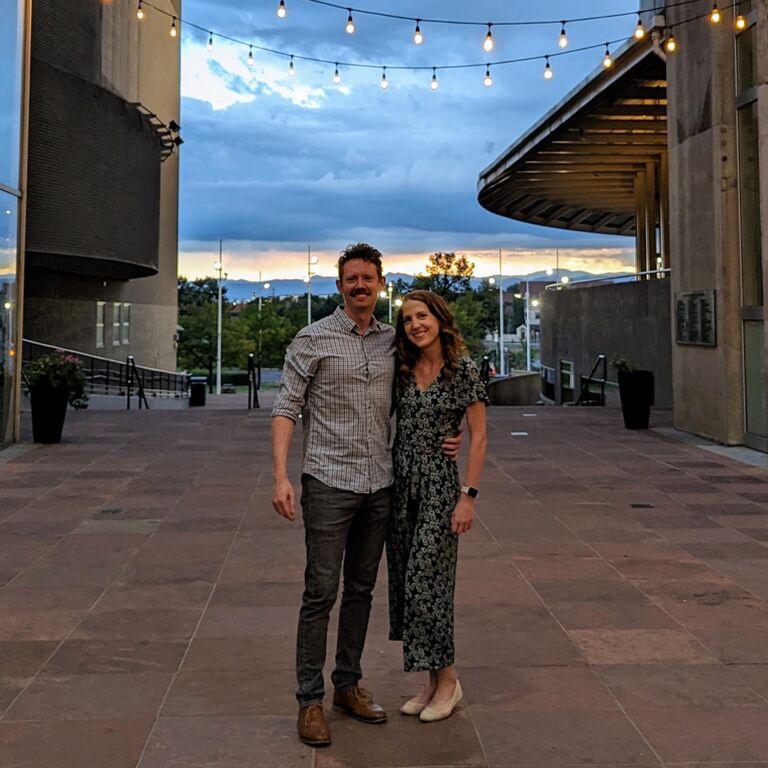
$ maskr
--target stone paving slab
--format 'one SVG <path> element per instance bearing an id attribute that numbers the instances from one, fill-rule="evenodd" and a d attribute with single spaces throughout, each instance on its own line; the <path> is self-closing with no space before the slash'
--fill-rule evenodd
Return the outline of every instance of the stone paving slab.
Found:
<path id="1" fill-rule="evenodd" d="M 391 716 L 387 725 L 371 727 L 328 712 L 335 742 L 323 751 L 300 745 L 295 734 L 293 647 L 303 568 L 303 530 L 276 517 L 270 505 L 269 393 L 262 393 L 262 409 L 248 413 L 242 396 L 211 397 L 206 407 L 180 411 L 70 412 L 62 445 L 15 447 L 0 468 L 0 768 L 278 768 L 572 768 L 589 765 L 598 768 L 768 768 L 768 467 L 737 462 L 692 442 L 673 440 L 664 414 L 653 415 L 660 431 L 624 431 L 618 411 L 610 409 L 490 408 L 489 455 L 478 506 L 478 523 L 461 542 L 457 590 L 457 659 L 466 697 L 451 720 L 427 725 L 396 711 L 420 683 L 401 671 L 400 648 L 387 640 L 386 569 L 382 566 L 364 659 L 365 681 Z M 328 659 L 336 639 L 332 618 Z M 298 443 L 291 470 L 298 475 Z"/>

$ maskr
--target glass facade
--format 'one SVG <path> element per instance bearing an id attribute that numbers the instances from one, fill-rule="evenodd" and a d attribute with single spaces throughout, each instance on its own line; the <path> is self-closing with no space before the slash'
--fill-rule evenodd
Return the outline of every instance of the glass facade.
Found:
<path id="1" fill-rule="evenodd" d="M 18 300 L 17 292 L 19 220 L 21 192 L 22 98 L 24 73 L 24 27 L 26 0 L 0 0 L 0 18 L 4 21 L 0 25 L 0 446 L 10 442 L 13 438 L 16 403 L 14 397 L 17 366 L 20 362 L 20 345 L 17 340 Z"/>
<path id="2" fill-rule="evenodd" d="M 736 92 L 739 175 L 739 209 L 742 298 L 741 303 L 745 398 L 745 444 L 765 450 L 768 445 L 768 426 L 766 422 L 766 396 L 765 324 L 763 282 L 763 263 L 760 209 L 761 182 L 759 170 L 759 122 L 757 104 L 757 71 L 756 18 L 751 2 L 741 2 L 738 9 L 748 20 L 748 27 L 736 36 L 735 46 L 736 66 Z"/>

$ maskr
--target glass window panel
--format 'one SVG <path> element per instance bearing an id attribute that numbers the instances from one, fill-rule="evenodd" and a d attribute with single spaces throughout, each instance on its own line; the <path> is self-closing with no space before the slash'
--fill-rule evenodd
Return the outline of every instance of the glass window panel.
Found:
<path id="1" fill-rule="evenodd" d="M 130 321 L 131 305 L 127 303 L 123 303 L 121 308 L 122 326 L 122 344 L 126 345 L 130 343 Z"/>
<path id="2" fill-rule="evenodd" d="M 96 302 L 96 347 L 100 348 L 104 346 L 105 309 L 105 302 Z"/>
<path id="3" fill-rule="evenodd" d="M 16 325 L 17 299 L 16 295 L 18 208 L 18 200 L 13 196 L 0 191 L 0 445 L 10 442 L 13 436 L 13 387 L 17 360 Z"/>
<path id="4" fill-rule="evenodd" d="M 0 0 L 0 182 L 14 189 L 19 189 L 19 175 L 21 122 L 22 68 L 23 46 L 23 29 L 22 25 L 24 0 Z"/>
<path id="5" fill-rule="evenodd" d="M 121 303 L 113 303 L 112 328 L 112 343 L 114 347 L 121 344 Z"/>
<path id="6" fill-rule="evenodd" d="M 768 406 L 766 399 L 766 373 L 764 353 L 764 322 L 758 321 L 744 321 L 744 349 L 745 369 L 746 431 L 750 434 L 763 437 L 768 435 L 768 427 L 766 423 L 766 410 Z"/>
<path id="7" fill-rule="evenodd" d="M 757 85 L 757 65 L 755 39 L 756 26 L 752 25 L 736 37 L 737 92 L 738 95 Z"/>
<path id="8" fill-rule="evenodd" d="M 758 142 L 757 102 L 753 102 L 738 111 L 739 169 L 740 235 L 741 241 L 743 306 L 761 306 L 763 302 L 760 206 L 760 188 Z"/>

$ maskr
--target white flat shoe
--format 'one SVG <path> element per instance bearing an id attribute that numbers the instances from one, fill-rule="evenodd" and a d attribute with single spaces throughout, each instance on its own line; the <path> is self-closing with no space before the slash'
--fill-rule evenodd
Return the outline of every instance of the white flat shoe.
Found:
<path id="1" fill-rule="evenodd" d="M 404 715 L 414 716 L 418 715 L 426 708 L 427 704 L 419 702 L 417 698 L 414 698 L 407 701 L 401 706 L 400 711 Z"/>
<path id="2" fill-rule="evenodd" d="M 453 694 L 450 700 L 445 704 L 437 707 L 427 706 L 421 711 L 419 717 L 422 722 L 434 722 L 448 718 L 453 712 L 456 706 L 462 698 L 463 695 L 459 681 L 457 679 Z"/>

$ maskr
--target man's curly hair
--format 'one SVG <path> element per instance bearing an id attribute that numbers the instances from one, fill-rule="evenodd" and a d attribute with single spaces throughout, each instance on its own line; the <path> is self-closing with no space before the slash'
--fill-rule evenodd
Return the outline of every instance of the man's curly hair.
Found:
<path id="1" fill-rule="evenodd" d="M 374 264 L 377 270 L 378 277 L 383 277 L 382 264 L 382 254 L 377 249 L 370 245 L 365 243 L 349 244 L 340 254 L 337 264 L 339 281 L 343 276 L 343 267 L 346 262 L 353 259 L 360 259 L 366 262 Z"/>

